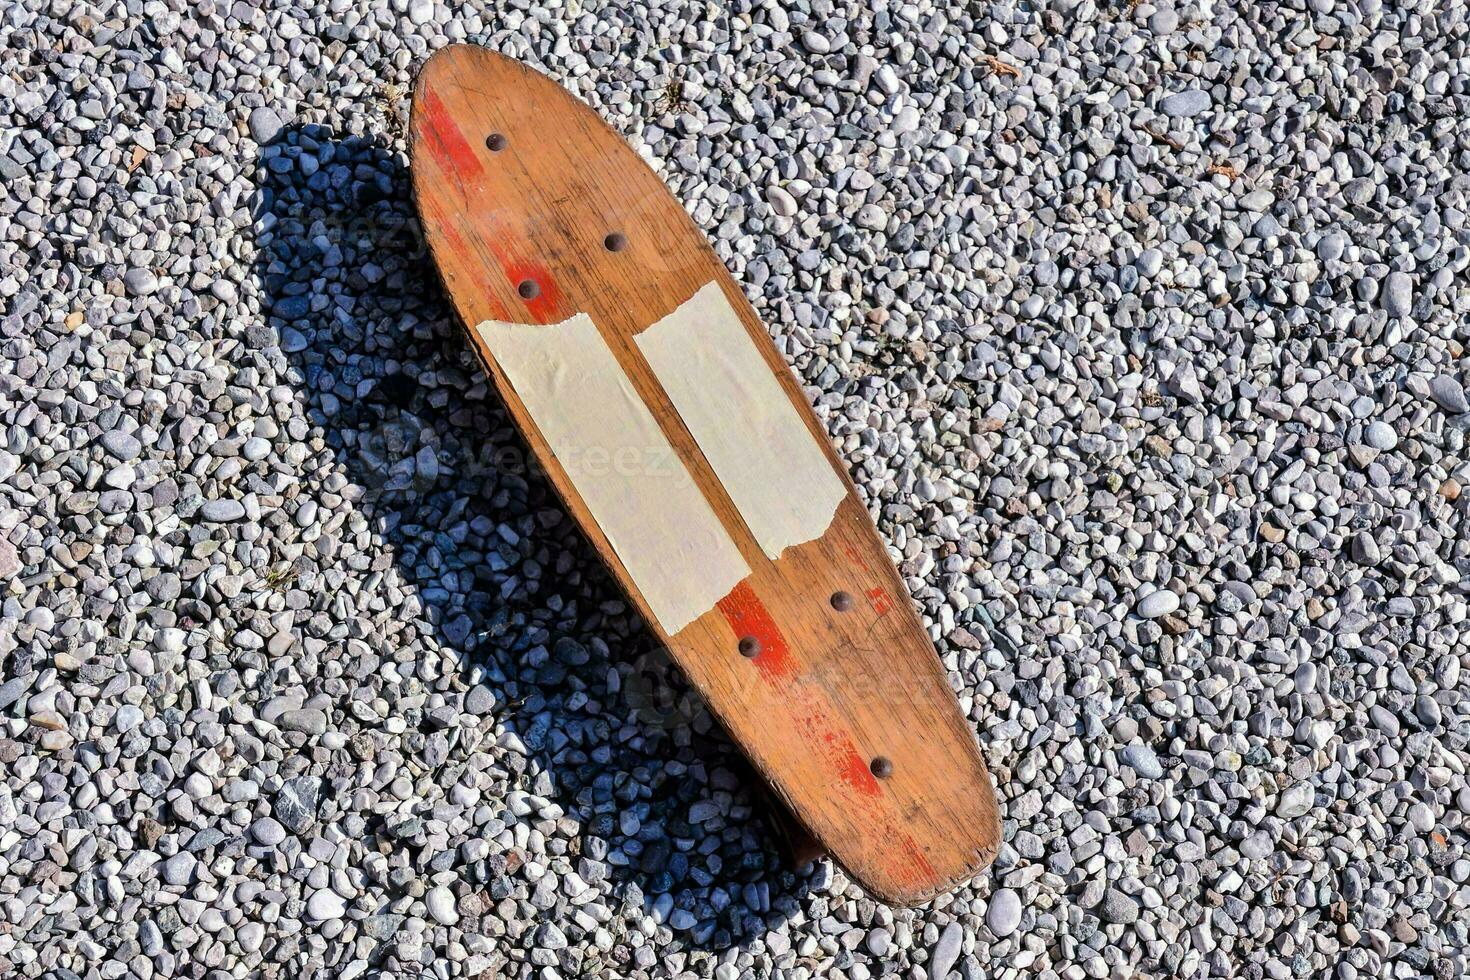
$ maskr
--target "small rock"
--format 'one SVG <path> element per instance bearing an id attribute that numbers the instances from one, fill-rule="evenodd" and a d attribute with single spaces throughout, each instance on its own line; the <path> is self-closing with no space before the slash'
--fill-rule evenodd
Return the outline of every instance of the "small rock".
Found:
<path id="1" fill-rule="evenodd" d="M 1429 393 L 1434 402 L 1447 412 L 1458 414 L 1470 413 L 1470 402 L 1467 398 L 1464 386 L 1457 379 L 1444 375 L 1438 375 L 1429 382 Z"/>
<path id="2" fill-rule="evenodd" d="M 1385 278 L 1380 298 L 1384 309 L 1390 317 L 1400 318 L 1408 316 L 1413 304 L 1413 280 L 1404 272 L 1392 272 Z"/>
<path id="3" fill-rule="evenodd" d="M 134 267 L 127 270 L 123 276 L 123 284 L 129 294 L 135 297 L 145 297 L 154 293 L 158 289 L 159 283 L 156 274 L 150 269 L 138 267 Z"/>
<path id="4" fill-rule="evenodd" d="M 207 520 L 217 522 L 229 522 L 242 519 L 247 512 L 242 501 L 230 499 L 217 499 L 207 501 L 202 504 L 199 511 L 201 517 Z"/>
<path id="5" fill-rule="evenodd" d="M 1178 595 L 1167 589 L 1158 589 L 1141 598 L 1137 606 L 1137 612 L 1139 616 L 1148 619 L 1156 619 L 1175 612 L 1180 608 L 1181 601 Z"/>
<path id="6" fill-rule="evenodd" d="M 1106 888 L 1098 910 L 1100 918 L 1109 923 L 1128 925 L 1137 921 L 1140 913 L 1138 904 L 1133 898 L 1114 888 Z"/>
<path id="7" fill-rule="evenodd" d="M 284 122 L 273 108 L 269 106 L 261 106 L 253 109 L 248 118 L 248 128 L 252 138 L 258 144 L 264 146 L 274 143 L 284 127 Z"/>
<path id="8" fill-rule="evenodd" d="M 259 818 L 252 823 L 249 830 L 251 836 L 259 844 L 270 847 L 276 846 L 284 841 L 287 835 L 285 830 L 279 822 L 272 817 L 267 816 Z"/>
<path id="9" fill-rule="evenodd" d="M 1141 776 L 1151 779 L 1161 778 L 1164 774 L 1164 770 L 1154 750 L 1147 745 L 1135 743 L 1124 747 L 1119 754 L 1122 761 L 1137 772 Z"/>
<path id="10" fill-rule="evenodd" d="M 1001 888 L 992 895 L 986 911 L 986 925 L 994 936 L 999 939 L 1009 936 L 1019 927 L 1023 911 L 1020 897 L 1013 889 Z"/>
<path id="11" fill-rule="evenodd" d="M 1211 110 L 1212 101 L 1209 93 L 1198 89 L 1192 89 L 1166 95 L 1159 105 L 1166 115 L 1173 117 L 1196 117 Z"/>
<path id="12" fill-rule="evenodd" d="M 425 904 L 429 913 L 434 920 L 444 925 L 453 925 L 459 921 L 459 914 L 456 907 L 456 900 L 450 889 L 444 886 L 436 886 L 428 891 L 425 897 Z"/>
<path id="13" fill-rule="evenodd" d="M 1278 799 L 1276 809 L 1276 814 L 1284 819 L 1293 819 L 1305 815 L 1313 808 L 1315 797 L 1315 792 L 1312 786 L 1306 782 L 1299 782 L 1293 784 L 1282 791 Z"/>
<path id="14" fill-rule="evenodd" d="M 931 953 L 927 971 L 929 980 L 947 980 L 952 967 L 960 955 L 963 936 L 963 929 L 957 921 L 951 921 L 943 930 Z"/>
<path id="15" fill-rule="evenodd" d="M 307 902 L 306 910 L 309 917 L 315 921 L 333 920 L 342 918 L 346 912 L 346 901 L 332 890 L 323 888 L 312 893 Z"/>
<path id="16" fill-rule="evenodd" d="M 1381 451 L 1389 451 L 1396 447 L 1399 438 L 1393 427 L 1380 420 L 1375 420 L 1367 426 L 1364 432 L 1364 440 L 1367 445 Z"/>

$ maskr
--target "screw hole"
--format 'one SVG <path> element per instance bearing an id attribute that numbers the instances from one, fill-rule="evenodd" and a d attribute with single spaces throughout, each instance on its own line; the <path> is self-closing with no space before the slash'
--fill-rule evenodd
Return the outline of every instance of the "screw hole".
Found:
<path id="1" fill-rule="evenodd" d="M 621 252 L 627 247 L 628 241 L 624 234 L 620 232 L 614 232 L 607 235 L 604 240 L 605 249 L 610 252 Z"/>
<path id="2" fill-rule="evenodd" d="M 500 152 L 507 146 L 508 140 L 502 133 L 492 133 L 485 140 L 487 148 L 493 152 Z"/>
<path id="3" fill-rule="evenodd" d="M 870 770 L 874 776 L 881 779 L 885 779 L 891 775 L 893 768 L 891 761 L 884 757 L 880 756 L 874 758 L 870 764 Z"/>
<path id="4" fill-rule="evenodd" d="M 761 652 L 762 646 L 760 640 L 753 636 L 748 636 L 743 638 L 739 641 L 738 648 L 741 655 L 748 658 L 754 658 Z"/>
<path id="5" fill-rule="evenodd" d="M 520 282 L 518 286 L 518 293 L 523 299 L 530 300 L 536 298 L 540 293 L 540 286 L 535 280 L 527 279 Z"/>
<path id="6" fill-rule="evenodd" d="M 853 599 L 850 593 L 843 591 L 836 591 L 830 598 L 830 603 L 833 609 L 840 612 L 847 612 L 853 607 Z"/>

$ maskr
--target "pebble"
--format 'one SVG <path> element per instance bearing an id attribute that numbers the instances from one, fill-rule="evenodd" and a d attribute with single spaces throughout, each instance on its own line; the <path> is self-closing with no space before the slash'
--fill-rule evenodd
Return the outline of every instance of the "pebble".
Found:
<path id="1" fill-rule="evenodd" d="M 1375 420 L 1367 426 L 1364 436 L 1365 443 L 1372 448 L 1384 451 L 1392 450 L 1397 446 L 1398 437 L 1392 426 L 1380 420 Z"/>
<path id="2" fill-rule="evenodd" d="M 123 284 L 130 296 L 138 297 L 146 297 L 156 292 L 159 286 L 159 282 L 157 276 L 151 269 L 138 267 L 127 269 L 123 276 Z"/>
<path id="3" fill-rule="evenodd" d="M 1180 608 L 1180 599 L 1178 595 L 1166 589 L 1158 589 L 1144 596 L 1137 605 L 1137 611 L 1140 616 L 1147 619 L 1156 619 L 1175 612 Z"/>
<path id="4" fill-rule="evenodd" d="M 319 921 L 341 919 L 346 913 L 346 902 L 342 897 L 329 889 L 323 888 L 313 892 L 307 900 L 306 907 L 306 913 L 312 920 Z"/>
<path id="5" fill-rule="evenodd" d="M 1196 117 L 1211 110 L 1212 101 L 1208 92 L 1198 89 L 1189 89 L 1183 91 L 1166 95 L 1160 103 L 1162 111 L 1168 116 L 1177 117 Z"/>
<path id="6" fill-rule="evenodd" d="M 1429 391 L 1432 399 L 1441 409 L 1454 414 L 1462 414 L 1470 412 L 1470 402 L 1467 398 L 1464 386 L 1455 378 L 1445 375 L 1439 375 L 1429 381 Z"/>
<path id="7" fill-rule="evenodd" d="M 958 921 L 951 921 L 941 932 L 936 943 L 931 949 L 927 972 L 929 980 L 946 980 L 959 957 L 964 933 Z"/>
<path id="8" fill-rule="evenodd" d="M 141 442 L 131 433 L 118 429 L 111 429 L 102 433 L 99 440 L 104 449 L 112 456 L 118 460 L 125 462 L 129 462 L 138 458 L 143 450 Z"/>
<path id="9" fill-rule="evenodd" d="M 1413 303 L 1413 280 L 1404 272 L 1393 272 L 1388 274 L 1384 281 L 1381 297 L 1384 310 L 1391 317 L 1399 318 L 1409 316 Z"/>
<path id="10" fill-rule="evenodd" d="M 1164 770 L 1154 750 L 1148 746 L 1140 744 L 1131 744 L 1120 750 L 1119 755 L 1122 761 L 1144 778 L 1153 779 L 1161 778 L 1164 774 Z"/>
<path id="11" fill-rule="evenodd" d="M 435 921 L 445 925 L 453 925 L 459 921 L 459 915 L 453 893 L 445 886 L 437 886 L 429 890 L 425 898 L 425 903 L 430 915 Z"/>
<path id="12" fill-rule="evenodd" d="M 260 145 L 265 146 L 274 143 L 284 127 L 284 123 L 273 107 L 269 106 L 258 106 L 251 110 L 248 119 L 248 126 L 251 137 Z"/>
<path id="13" fill-rule="evenodd" d="M 267 816 L 259 818 L 250 825 L 250 835 L 258 844 L 269 847 L 275 846 L 283 842 L 287 835 L 285 830 L 277 820 Z"/>
<path id="14" fill-rule="evenodd" d="M 206 500 L 200 507 L 200 516 L 209 521 L 224 522 L 235 521 L 243 519 L 246 513 L 245 505 L 240 501 L 231 499 Z"/>
<path id="15" fill-rule="evenodd" d="M 1105 922 L 1126 925 L 1130 925 L 1138 921 L 1140 914 L 1139 905 L 1133 898 L 1113 888 L 1108 888 L 1104 893 L 1099 908 L 1099 915 Z"/>
<path id="16" fill-rule="evenodd" d="M 1312 810 L 1314 804 L 1315 792 L 1309 783 L 1295 783 L 1283 790 L 1278 799 L 1276 810 L 1277 815 L 1284 819 L 1292 819 L 1303 816 Z"/>
<path id="17" fill-rule="evenodd" d="M 993 893 L 986 911 L 986 925 L 994 936 L 998 939 L 1006 938 L 1016 931 L 1020 924 L 1022 916 L 1022 904 L 1019 896 L 1013 889 L 1002 888 Z"/>

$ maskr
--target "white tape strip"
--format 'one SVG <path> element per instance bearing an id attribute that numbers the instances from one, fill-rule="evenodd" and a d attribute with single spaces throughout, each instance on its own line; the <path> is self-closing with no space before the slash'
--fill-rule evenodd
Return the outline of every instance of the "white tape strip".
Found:
<path id="1" fill-rule="evenodd" d="M 635 336 L 635 341 L 765 553 L 774 559 L 786 548 L 823 535 L 848 491 L 717 282 L 710 282 L 667 316 Z"/>
<path id="2" fill-rule="evenodd" d="M 580 313 L 556 325 L 541 325 L 486 321 L 476 328 L 525 406 L 535 424 L 665 632 L 671 636 L 705 612 L 749 574 L 749 567 L 588 315 Z"/>

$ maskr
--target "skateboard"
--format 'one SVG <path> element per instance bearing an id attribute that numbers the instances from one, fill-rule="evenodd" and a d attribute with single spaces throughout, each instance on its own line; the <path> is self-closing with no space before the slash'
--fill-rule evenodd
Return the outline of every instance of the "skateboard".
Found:
<path id="1" fill-rule="evenodd" d="M 418 74 L 410 120 L 411 172 L 423 233 L 453 306 L 510 414 L 568 509 L 655 634 L 797 823 L 870 894 L 892 904 L 920 904 L 977 874 L 994 858 L 1000 835 L 995 797 L 978 745 L 885 545 L 795 378 L 742 291 L 683 208 L 630 146 L 572 94 L 528 66 L 476 46 L 456 44 L 433 55 Z"/>

